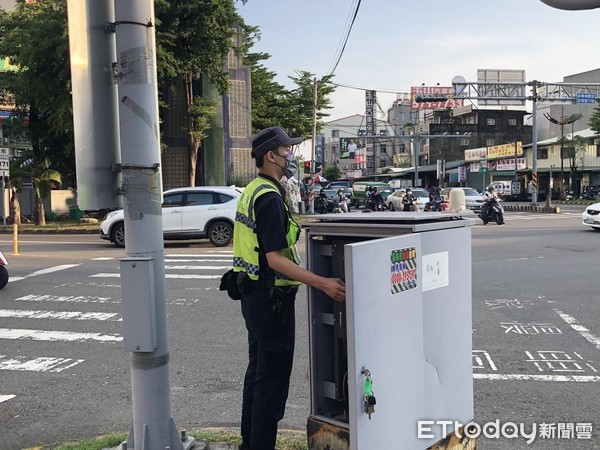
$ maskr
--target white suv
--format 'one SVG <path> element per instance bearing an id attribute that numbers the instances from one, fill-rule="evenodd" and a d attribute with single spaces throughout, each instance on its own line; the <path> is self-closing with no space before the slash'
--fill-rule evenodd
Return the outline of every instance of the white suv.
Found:
<path id="1" fill-rule="evenodd" d="M 170 189 L 164 192 L 162 205 L 163 233 L 165 240 L 177 240 L 200 239 L 208 238 L 213 245 L 219 247 L 226 246 L 231 242 L 233 235 L 233 226 L 236 213 L 237 203 L 242 191 L 234 187 L 225 187 L 207 186 L 205 187 L 191 187 Z M 124 216 L 123 210 L 117 210 L 107 214 L 100 226 L 100 238 L 111 241 L 118 247 L 125 247 Z"/>

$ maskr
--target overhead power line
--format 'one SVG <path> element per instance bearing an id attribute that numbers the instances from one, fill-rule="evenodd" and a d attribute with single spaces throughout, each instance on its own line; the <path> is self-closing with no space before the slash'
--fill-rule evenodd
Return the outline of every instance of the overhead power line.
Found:
<path id="1" fill-rule="evenodd" d="M 329 72 L 328 76 L 332 76 L 334 74 L 337 67 L 345 50 L 346 45 L 350 34 L 354 23 L 356 19 L 360 7 L 361 1 L 362 0 L 358 0 L 354 14 L 350 25 L 347 31 L 347 33 L 344 40 L 344 43 L 334 66 L 330 73 Z"/>

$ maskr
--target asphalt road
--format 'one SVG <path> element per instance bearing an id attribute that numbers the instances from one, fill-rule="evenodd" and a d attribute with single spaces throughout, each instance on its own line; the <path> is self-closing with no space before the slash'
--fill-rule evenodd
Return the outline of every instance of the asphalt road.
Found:
<path id="1" fill-rule="evenodd" d="M 475 380 L 475 420 L 481 425 L 493 421 L 522 423 L 527 433 L 538 426 L 537 440 L 529 446 L 525 438 L 480 440 L 480 449 L 600 449 L 600 324 L 600 308 L 596 280 L 599 235 L 580 225 L 580 207 L 568 207 L 559 215 L 507 213 L 505 226 L 476 224 L 472 229 L 473 288 L 473 369 Z M 99 435 L 111 431 L 126 431 L 131 417 L 129 362 L 121 342 L 119 261 L 125 253 L 93 235 L 21 235 L 19 256 L 11 256 L 12 235 L 0 235 L 0 247 L 9 258 L 11 282 L 0 294 L 0 449 L 11 450 Z M 237 427 L 246 357 L 246 338 L 238 304 L 217 290 L 218 279 L 201 277 L 220 275 L 231 260 L 231 248 L 217 249 L 200 240 L 192 244 L 166 243 L 167 287 L 174 414 L 177 426 L 190 429 L 210 426 Z M 298 301 L 297 349 L 291 391 L 282 428 L 304 429 L 309 410 L 306 306 Z M 540 437 L 541 428 L 554 433 L 554 439 Z M 305 298 L 305 290 L 301 289 L 299 298 Z"/>

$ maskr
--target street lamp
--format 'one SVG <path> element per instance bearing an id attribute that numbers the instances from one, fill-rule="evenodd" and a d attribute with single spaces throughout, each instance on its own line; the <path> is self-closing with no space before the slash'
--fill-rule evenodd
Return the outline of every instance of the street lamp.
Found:
<path id="1" fill-rule="evenodd" d="M 565 117 L 562 115 L 560 120 L 554 118 L 548 113 L 544 113 L 544 117 L 551 122 L 555 124 L 560 125 L 561 129 L 561 137 L 560 158 L 561 164 L 560 173 L 561 181 L 560 188 L 561 200 L 564 196 L 564 166 L 563 162 L 564 150 L 564 125 L 572 124 L 582 116 L 575 114 L 570 115 L 572 116 Z M 564 109 L 562 111 L 564 114 Z"/>

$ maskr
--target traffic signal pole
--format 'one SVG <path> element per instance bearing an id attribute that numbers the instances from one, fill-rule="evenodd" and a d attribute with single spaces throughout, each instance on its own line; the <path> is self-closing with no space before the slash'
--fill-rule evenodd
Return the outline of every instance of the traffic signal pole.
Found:
<path id="1" fill-rule="evenodd" d="M 154 6 L 153 0 L 115 1 L 115 24 L 117 58 L 113 73 L 118 86 L 120 135 L 124 205 L 126 256 L 121 261 L 121 277 L 125 350 L 130 352 L 133 417 L 127 441 L 127 449 L 158 450 L 183 448 L 182 439 L 172 417 L 171 376 L 167 324 L 164 251 L 162 224 L 162 187 L 156 58 Z M 190 438 L 185 438 L 186 445 L 191 445 Z"/>
<path id="2" fill-rule="evenodd" d="M 182 450 L 191 446 L 195 440 L 179 434 L 172 417 L 172 403 L 170 381 L 170 362 L 167 333 L 164 252 L 162 226 L 162 190 L 155 43 L 153 0 L 68 0 L 71 67 L 72 71 L 75 139 L 80 205 L 92 209 L 102 207 L 117 207 L 123 200 L 126 241 L 126 256 L 120 261 L 124 348 L 130 355 L 133 417 L 124 449 L 149 450 Z"/>

